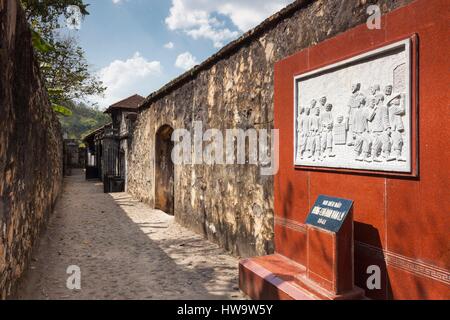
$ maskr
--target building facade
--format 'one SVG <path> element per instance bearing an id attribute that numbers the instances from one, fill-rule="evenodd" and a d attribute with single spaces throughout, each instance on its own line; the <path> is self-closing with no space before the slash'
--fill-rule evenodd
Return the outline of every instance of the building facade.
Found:
<path id="1" fill-rule="evenodd" d="M 174 213 L 176 220 L 241 257 L 274 253 L 294 264 L 305 264 L 305 218 L 318 195 L 327 194 L 354 200 L 354 276 L 356 285 L 364 289 L 367 297 L 378 299 L 448 298 L 450 294 L 450 276 L 448 194 L 448 153 L 441 146 L 448 138 L 443 118 L 449 95 L 444 87 L 448 62 L 432 54 L 449 43 L 445 39 L 445 1 L 371 1 L 381 11 L 380 28 L 369 26 L 368 3 L 364 1 L 296 1 L 202 63 L 149 96 L 141 105 L 128 158 L 128 191 L 137 198 L 157 208 Z M 274 176 L 262 176 L 257 164 L 236 165 L 206 164 L 174 165 L 169 156 L 174 146 L 169 136 L 177 129 L 185 129 L 192 133 L 200 121 L 204 130 L 217 129 L 225 135 L 226 129 L 278 129 L 280 134 L 280 171 Z M 302 140 L 293 140 L 297 127 L 297 113 L 294 117 L 294 81 L 299 76 L 328 67 L 359 54 L 369 54 L 361 62 L 376 55 L 388 60 L 390 78 L 379 78 L 383 93 L 373 82 L 382 69 L 374 68 L 352 88 L 353 77 L 336 77 L 329 85 L 348 80 L 340 92 L 317 92 L 314 84 L 304 82 L 297 84 L 318 101 L 309 109 L 316 122 L 308 122 L 317 129 L 309 133 L 310 141 L 302 152 Z M 380 266 L 382 280 L 381 289 L 371 290 L 367 287 L 368 269 L 372 265 Z M 324 129 L 320 125 L 334 109 L 342 113 L 342 122 L 336 121 L 337 132 L 329 125 Z M 256 288 L 262 292 L 272 285 L 263 281 Z M 387 139 L 378 128 L 386 125 Z M 392 117 L 384 122 L 383 109 Z M 364 100 L 356 93 L 364 89 Z M 386 90 L 389 85 L 399 93 Z M 267 275 L 275 275 L 267 266 Z M 381 119 L 376 127 L 374 118 Z M 330 155 L 325 162 L 322 155 Z M 338 146 L 331 150 L 336 141 Z"/>
<path id="2" fill-rule="evenodd" d="M 128 190 L 135 197 L 155 207 L 160 207 L 159 203 L 174 203 L 173 208 L 177 221 L 206 236 L 237 255 L 246 256 L 267 254 L 274 251 L 274 177 L 261 175 L 259 166 L 253 164 L 233 165 L 197 165 L 174 166 L 173 174 L 159 178 L 164 169 L 172 165 L 161 160 L 167 158 L 158 146 L 167 145 L 167 141 L 161 132 L 179 129 L 186 129 L 192 132 L 197 121 L 202 122 L 203 130 L 217 129 L 224 133 L 228 129 L 241 129 L 270 130 L 274 128 L 274 64 L 278 61 L 308 47 L 324 41 L 355 26 L 367 22 L 367 3 L 360 1 L 296 1 L 235 41 L 226 46 L 216 54 L 149 96 L 140 108 L 132 146 L 129 153 Z M 376 1 L 383 13 L 389 12 L 412 1 Z"/>
<path id="3" fill-rule="evenodd" d="M 128 165 L 127 158 L 128 148 L 131 143 L 134 124 L 137 115 L 136 110 L 140 103 L 145 99 L 138 95 L 133 95 L 110 106 L 104 113 L 110 114 L 112 122 L 88 134 L 83 140 L 87 146 L 86 151 L 86 179 L 101 179 L 104 184 L 104 188 L 105 192 L 122 192 L 126 190 L 127 169 Z"/>

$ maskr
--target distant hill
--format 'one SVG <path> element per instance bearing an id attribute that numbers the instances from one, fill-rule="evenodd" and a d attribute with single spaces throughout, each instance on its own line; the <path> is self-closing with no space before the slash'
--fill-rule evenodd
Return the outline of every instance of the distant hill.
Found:
<path id="1" fill-rule="evenodd" d="M 73 112 L 72 116 L 59 116 L 60 121 L 62 125 L 64 132 L 67 136 L 68 139 L 73 139 L 81 141 L 82 137 L 86 134 L 110 122 L 111 120 L 110 116 L 95 108 L 90 107 L 83 103 L 69 103 L 65 106 Z"/>

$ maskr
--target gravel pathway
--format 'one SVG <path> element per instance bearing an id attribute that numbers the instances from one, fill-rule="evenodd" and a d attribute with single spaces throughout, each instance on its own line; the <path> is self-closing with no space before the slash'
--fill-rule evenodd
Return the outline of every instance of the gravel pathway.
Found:
<path id="1" fill-rule="evenodd" d="M 85 181 L 81 170 L 66 179 L 64 192 L 59 200 L 54 213 L 35 253 L 30 266 L 19 286 L 18 299 L 183 299 L 245 299 L 243 295 L 238 289 L 238 260 L 226 253 L 223 249 L 175 223 L 174 218 L 134 200 L 127 193 L 111 194 L 104 194 L 100 183 Z M 81 269 L 81 290 L 69 290 L 66 285 L 68 277 L 67 268 L 74 265 Z"/>

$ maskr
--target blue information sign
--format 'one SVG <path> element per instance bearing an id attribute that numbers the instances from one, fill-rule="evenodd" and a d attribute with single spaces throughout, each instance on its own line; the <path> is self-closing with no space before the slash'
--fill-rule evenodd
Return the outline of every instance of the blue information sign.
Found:
<path id="1" fill-rule="evenodd" d="M 323 229 L 336 233 L 339 231 L 353 205 L 353 201 L 349 200 L 326 196 L 320 195 L 317 200 L 307 218 L 306 224 L 307 224 Z"/>

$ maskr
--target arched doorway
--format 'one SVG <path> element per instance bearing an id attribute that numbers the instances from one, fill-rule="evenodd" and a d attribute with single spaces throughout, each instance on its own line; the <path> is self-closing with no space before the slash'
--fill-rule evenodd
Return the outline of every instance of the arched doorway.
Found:
<path id="1" fill-rule="evenodd" d="M 163 211 L 171 215 L 174 215 L 174 166 L 171 155 L 174 144 L 171 140 L 171 138 L 173 131 L 172 127 L 165 125 L 158 129 L 155 139 L 155 208 Z"/>

